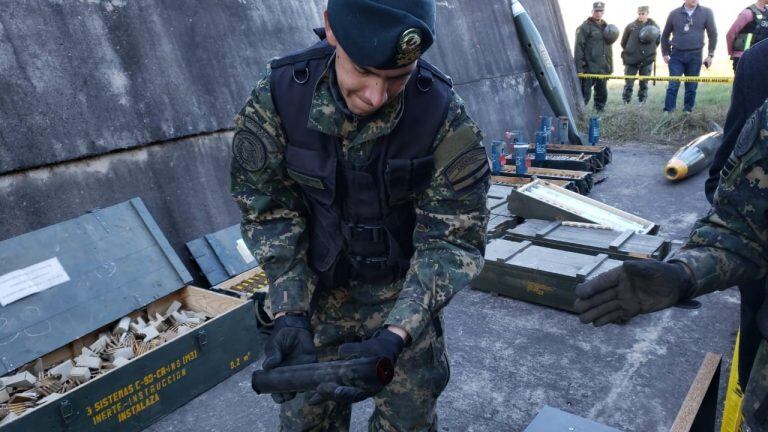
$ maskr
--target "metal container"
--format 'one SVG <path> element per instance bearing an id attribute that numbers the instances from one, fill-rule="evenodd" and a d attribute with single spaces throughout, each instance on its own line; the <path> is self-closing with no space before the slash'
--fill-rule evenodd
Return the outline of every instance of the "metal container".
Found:
<path id="1" fill-rule="evenodd" d="M 186 285 L 192 278 L 141 201 L 134 199 L 105 209 L 95 210 L 84 216 L 14 238 L 0 242 L 0 277 L 40 274 L 40 263 L 58 263 L 46 269 L 51 285 L 1 307 L 0 318 L 7 323 L 0 331 L 0 340 L 8 341 L 0 349 L 0 374 L 8 374 L 26 368 L 38 359 L 46 369 L 73 358 L 102 334 L 114 330 L 116 321 L 145 309 L 148 315 L 165 311 L 175 300 L 185 308 L 210 316 L 207 321 L 138 355 L 123 365 L 107 370 L 52 400 L 27 411 L 0 428 L 4 432 L 55 431 L 139 431 L 245 367 L 261 353 L 262 337 L 257 329 L 254 303 Z"/>
<path id="2" fill-rule="evenodd" d="M 473 288 L 567 311 L 572 311 L 575 298 L 574 290 L 576 285 L 591 279 L 604 272 L 621 265 L 621 261 L 609 259 L 607 255 L 603 254 L 597 256 L 548 248 L 534 245 L 530 241 L 520 242 L 511 241 L 501 238 L 496 238 L 488 242 L 485 254 L 485 262 L 482 272 L 471 284 Z"/>
<path id="3" fill-rule="evenodd" d="M 548 136 L 547 132 L 541 131 L 536 133 L 534 160 L 540 163 L 547 161 L 547 152 Z"/>
<path id="4" fill-rule="evenodd" d="M 498 174 L 501 170 L 503 165 L 502 165 L 501 161 L 503 154 L 503 150 L 504 142 L 500 140 L 493 140 L 491 148 L 491 168 L 493 174 Z"/>
<path id="5" fill-rule="evenodd" d="M 600 141 L 601 130 L 600 121 L 600 117 L 590 117 L 589 121 L 588 140 L 591 145 L 597 145 Z"/>
<path id="6" fill-rule="evenodd" d="M 515 160 L 515 174 L 526 174 L 528 169 L 529 162 L 527 157 L 528 145 L 524 144 L 517 143 L 514 144 Z"/>
<path id="7" fill-rule="evenodd" d="M 617 231 L 610 228 L 595 224 L 561 221 L 550 221 L 534 219 L 529 219 L 504 233 L 503 237 L 508 240 L 519 241 L 530 241 L 534 244 L 552 248 L 590 254 L 607 254 L 610 258 L 619 260 L 634 259 L 649 259 L 662 260 L 669 254 L 671 245 L 669 241 L 657 236 L 639 234 L 632 231 Z"/>
<path id="8" fill-rule="evenodd" d="M 562 116 L 558 117 L 557 128 L 557 144 L 566 145 L 570 144 L 568 135 L 569 131 L 569 121 L 568 117 Z"/>
<path id="9" fill-rule="evenodd" d="M 529 185 L 515 190 L 509 195 L 510 212 L 527 219 L 560 220 L 593 223 L 621 231 L 630 231 L 642 234 L 654 234 L 658 232 L 659 225 L 647 220 L 551 184 L 542 180 L 537 180 Z"/>

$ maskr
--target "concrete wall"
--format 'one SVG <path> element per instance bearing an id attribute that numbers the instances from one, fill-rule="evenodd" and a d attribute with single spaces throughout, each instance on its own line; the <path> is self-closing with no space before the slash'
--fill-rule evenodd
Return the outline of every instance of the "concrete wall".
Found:
<path id="1" fill-rule="evenodd" d="M 183 243 L 204 234 L 237 223 L 239 214 L 228 196 L 229 139 L 233 119 L 270 58 L 313 43 L 312 27 L 320 26 L 325 0 L 44 0 L 7 0 L 0 3 L 0 240 L 78 216 L 92 208 L 107 206 L 137 196 L 142 197 L 177 251 L 192 271 Z M 518 43 L 508 2 L 493 0 L 439 0 L 438 5 L 438 42 L 428 58 L 454 78 L 457 90 L 466 99 L 470 114 L 481 124 L 488 138 L 496 138 L 509 128 L 533 128 L 538 115 L 551 113 Z M 564 82 L 575 97 L 577 85 L 557 0 L 523 0 L 541 32 Z M 582 109 L 576 97 L 577 112 Z"/>

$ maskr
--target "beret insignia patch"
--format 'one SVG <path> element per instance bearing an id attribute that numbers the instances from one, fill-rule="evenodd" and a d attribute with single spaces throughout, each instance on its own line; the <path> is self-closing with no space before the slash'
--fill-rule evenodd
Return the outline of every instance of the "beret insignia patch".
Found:
<path id="1" fill-rule="evenodd" d="M 241 130 L 235 134 L 233 141 L 233 154 L 238 163 L 247 171 L 256 172 L 262 170 L 266 163 L 266 150 L 264 144 L 257 135 L 249 131 Z"/>
<path id="2" fill-rule="evenodd" d="M 422 32 L 418 29 L 412 28 L 404 31 L 399 40 L 397 49 L 398 53 L 397 58 L 397 63 L 400 67 L 411 63 L 417 60 L 422 54 L 421 48 L 422 42 Z"/>
<path id="3" fill-rule="evenodd" d="M 471 189 L 476 185 L 484 180 L 490 174 L 490 164 L 486 153 L 484 147 L 477 147 L 462 154 L 447 166 L 443 173 L 444 177 L 451 187 L 457 193 L 462 193 Z"/>

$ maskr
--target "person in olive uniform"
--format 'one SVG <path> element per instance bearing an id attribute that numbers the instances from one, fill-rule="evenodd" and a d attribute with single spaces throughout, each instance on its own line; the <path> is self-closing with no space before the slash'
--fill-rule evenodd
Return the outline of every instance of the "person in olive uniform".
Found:
<path id="1" fill-rule="evenodd" d="M 436 401 L 450 378 L 443 336 L 442 308 L 482 270 L 490 169 L 479 128 L 469 117 L 449 78 L 420 57 L 434 42 L 435 0 L 328 0 L 324 29 L 315 30 L 322 40 L 310 48 L 271 62 L 264 78 L 258 82 L 237 118 L 233 142 L 232 193 L 242 213 L 241 229 L 244 240 L 265 271 L 270 285 L 268 298 L 276 323 L 266 342 L 263 369 L 357 357 L 387 357 L 395 366 L 394 379 L 385 387 L 372 390 L 324 383 L 311 393 L 272 395 L 280 405 L 280 431 L 349 430 L 351 404 L 372 397 L 375 405 L 369 430 L 396 431 L 437 431 Z"/>
<path id="2" fill-rule="evenodd" d="M 660 28 L 649 16 L 649 6 L 639 6 L 637 19 L 626 27 L 623 33 L 621 44 L 623 50 L 621 55 L 625 68 L 625 76 L 633 76 L 638 74 L 642 76 L 650 76 L 656 57 L 656 51 L 660 43 Z M 624 103 L 630 103 L 633 93 L 634 79 L 627 79 L 622 96 Z M 642 103 L 647 99 L 648 89 L 648 80 L 639 80 L 638 100 Z M 641 31 L 646 39 L 650 33 L 656 36 L 651 42 L 641 38 Z M 650 26 L 655 27 L 656 32 L 651 32 L 643 29 Z"/>
<path id="3" fill-rule="evenodd" d="M 592 15 L 577 28 L 574 54 L 577 73 L 602 74 L 613 74 L 613 61 L 611 45 L 605 39 L 604 31 L 608 25 L 603 19 L 605 7 L 604 2 L 595 2 L 593 6 Z M 589 104 L 594 87 L 594 106 L 597 111 L 602 111 L 607 101 L 607 80 L 601 79 L 582 78 L 580 82 L 585 105 Z"/>

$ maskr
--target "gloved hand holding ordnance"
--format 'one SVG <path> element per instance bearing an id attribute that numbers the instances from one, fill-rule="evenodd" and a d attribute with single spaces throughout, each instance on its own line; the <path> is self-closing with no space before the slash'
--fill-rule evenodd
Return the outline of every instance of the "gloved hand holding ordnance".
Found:
<path id="1" fill-rule="evenodd" d="M 265 343 L 265 359 L 262 364 L 263 370 L 268 371 L 280 367 L 313 363 L 317 362 L 317 353 L 308 316 L 284 315 L 275 319 L 273 331 Z M 294 398 L 296 393 L 276 393 L 271 395 L 276 403 L 282 403 Z"/>
<path id="2" fill-rule="evenodd" d="M 600 275 L 594 279 L 578 285 L 575 292 L 577 299 L 574 305 L 575 309 L 583 323 L 592 323 L 597 327 L 610 323 L 624 322 L 639 314 L 654 312 L 674 305 L 688 297 L 693 286 L 692 277 L 682 263 L 668 263 L 648 260 L 650 261 L 627 261 L 621 266 Z"/>
<path id="3" fill-rule="evenodd" d="M 405 344 L 402 338 L 396 334 L 386 329 L 382 329 L 375 333 L 373 337 L 362 342 L 342 344 L 339 350 L 340 356 L 346 360 L 368 358 L 384 358 L 389 360 L 393 368 Z M 332 401 L 349 404 L 362 401 L 378 393 L 383 389 L 384 385 L 366 388 L 344 385 L 332 382 L 320 384 L 308 402 L 312 404 L 317 404 L 327 401 Z"/>

